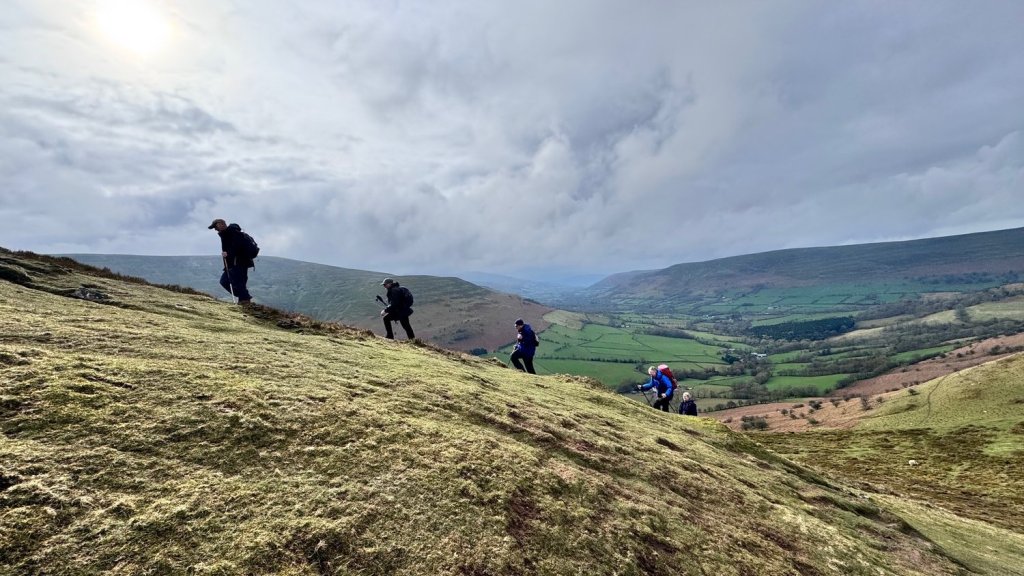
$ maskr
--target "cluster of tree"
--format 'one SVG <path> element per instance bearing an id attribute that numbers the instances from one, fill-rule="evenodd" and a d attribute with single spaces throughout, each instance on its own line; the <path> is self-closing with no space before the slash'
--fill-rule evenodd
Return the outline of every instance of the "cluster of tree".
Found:
<path id="1" fill-rule="evenodd" d="M 742 430 L 766 430 L 769 426 L 765 417 L 761 416 L 745 416 L 741 417 L 741 426 Z"/>
<path id="2" fill-rule="evenodd" d="M 695 339 L 693 335 L 681 329 L 658 326 L 640 329 L 637 332 L 648 335 L 691 340 Z"/>
<path id="3" fill-rule="evenodd" d="M 798 340 L 805 339 L 820 340 L 850 331 L 854 328 L 855 322 L 854 318 L 849 316 L 802 321 L 787 322 L 778 324 L 751 327 L 749 332 L 752 336 L 760 338 L 768 338 L 780 340 Z"/>
<path id="4" fill-rule="evenodd" d="M 912 281 L 927 285 L 955 285 L 988 284 L 998 283 L 999 284 L 1007 284 L 1019 282 L 1024 278 L 1019 272 L 1013 271 L 1000 273 L 982 272 L 971 272 L 959 274 L 948 274 L 940 276 L 914 277 Z"/>

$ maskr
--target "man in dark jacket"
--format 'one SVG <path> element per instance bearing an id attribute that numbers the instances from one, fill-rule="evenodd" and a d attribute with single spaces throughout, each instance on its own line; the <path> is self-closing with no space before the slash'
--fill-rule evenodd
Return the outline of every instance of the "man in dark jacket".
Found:
<path id="1" fill-rule="evenodd" d="M 531 374 L 536 374 L 533 364 L 533 359 L 538 341 L 535 333 L 530 325 L 525 323 L 522 318 L 515 320 L 515 325 L 517 332 L 517 342 L 511 355 L 510 359 L 515 368 L 526 371 Z"/>
<path id="2" fill-rule="evenodd" d="M 215 219 L 208 228 L 216 230 L 221 239 L 222 255 L 224 269 L 219 283 L 236 298 L 239 304 L 247 304 L 251 302 L 251 296 L 246 287 L 247 282 L 248 268 L 254 267 L 253 260 L 247 256 L 240 226 L 234 223 L 229 225 L 222 219 Z"/>
<path id="3" fill-rule="evenodd" d="M 674 392 L 674 388 L 670 378 L 652 366 L 649 368 L 648 373 L 651 378 L 649 382 L 638 388 L 643 391 L 656 387 L 658 398 L 653 404 L 653 408 L 668 412 Z"/>
<path id="4" fill-rule="evenodd" d="M 394 340 L 394 336 L 391 323 L 395 321 L 399 322 L 410 340 L 416 338 L 408 318 L 413 312 L 412 308 L 413 298 L 410 291 L 391 278 L 387 278 L 381 283 L 387 290 L 387 306 L 380 312 L 386 329 L 386 337 Z"/>

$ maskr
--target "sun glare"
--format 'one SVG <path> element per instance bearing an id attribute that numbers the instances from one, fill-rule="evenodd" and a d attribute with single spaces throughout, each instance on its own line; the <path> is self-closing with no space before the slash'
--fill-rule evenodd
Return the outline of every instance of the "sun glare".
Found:
<path id="1" fill-rule="evenodd" d="M 98 6 L 96 21 L 104 37 L 116 44 L 140 56 L 148 55 L 156 52 L 167 43 L 171 35 L 171 22 L 159 9 L 155 2 L 144 0 L 102 0 Z"/>

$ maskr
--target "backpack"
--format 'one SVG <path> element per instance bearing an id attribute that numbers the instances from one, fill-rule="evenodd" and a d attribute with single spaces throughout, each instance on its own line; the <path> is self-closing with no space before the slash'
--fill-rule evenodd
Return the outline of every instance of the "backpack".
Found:
<path id="1" fill-rule="evenodd" d="M 406 302 L 406 307 L 411 308 L 414 302 L 414 298 L 412 293 L 406 287 L 401 287 L 401 291 L 404 298 Z"/>
<path id="2" fill-rule="evenodd" d="M 660 373 L 668 377 L 672 383 L 674 390 L 678 388 L 678 383 L 671 370 L 667 364 L 662 364 L 657 367 L 657 369 Z"/>
<path id="3" fill-rule="evenodd" d="M 248 234 L 244 232 L 240 232 L 240 240 L 239 244 L 242 255 L 246 258 L 250 260 L 254 259 L 258 256 L 260 249 L 255 240 Z"/>
<path id="4" fill-rule="evenodd" d="M 533 332 L 534 340 L 534 347 L 535 347 L 539 346 L 540 342 L 535 331 Z"/>

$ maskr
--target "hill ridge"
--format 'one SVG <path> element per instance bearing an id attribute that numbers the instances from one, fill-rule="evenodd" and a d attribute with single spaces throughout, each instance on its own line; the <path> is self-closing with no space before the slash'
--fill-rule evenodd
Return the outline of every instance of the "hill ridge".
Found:
<path id="1" fill-rule="evenodd" d="M 379 307 L 373 296 L 384 293 L 379 284 L 386 277 L 394 277 L 413 291 L 416 297 L 415 313 L 412 322 L 418 337 L 466 351 L 481 348 L 492 351 L 514 339 L 513 321 L 520 317 L 535 319 L 532 323 L 541 331 L 549 325 L 541 317 L 553 309 L 521 297 L 497 292 L 452 276 L 402 275 L 305 262 L 286 258 L 262 255 L 257 259 L 256 268 L 249 276 L 249 288 L 257 302 L 311 316 L 323 321 L 337 321 L 382 333 Z M 154 256 L 91 254 L 69 254 L 71 258 L 88 265 L 103 267 L 132 276 L 146 278 L 160 284 L 180 284 L 218 297 L 227 297 L 219 283 L 221 259 L 215 256 Z"/>
<path id="2" fill-rule="evenodd" d="M 862 282 L 908 278 L 969 274 L 1013 274 L 1016 279 L 1024 273 L 1024 228 L 1010 229 L 922 239 L 850 245 L 783 249 L 696 262 L 676 264 L 659 270 L 628 272 L 608 277 L 587 290 L 593 296 L 620 298 L 642 296 L 647 297 L 679 295 L 690 292 L 719 292 L 724 287 L 747 289 L 758 287 L 792 287 L 851 281 Z"/>

